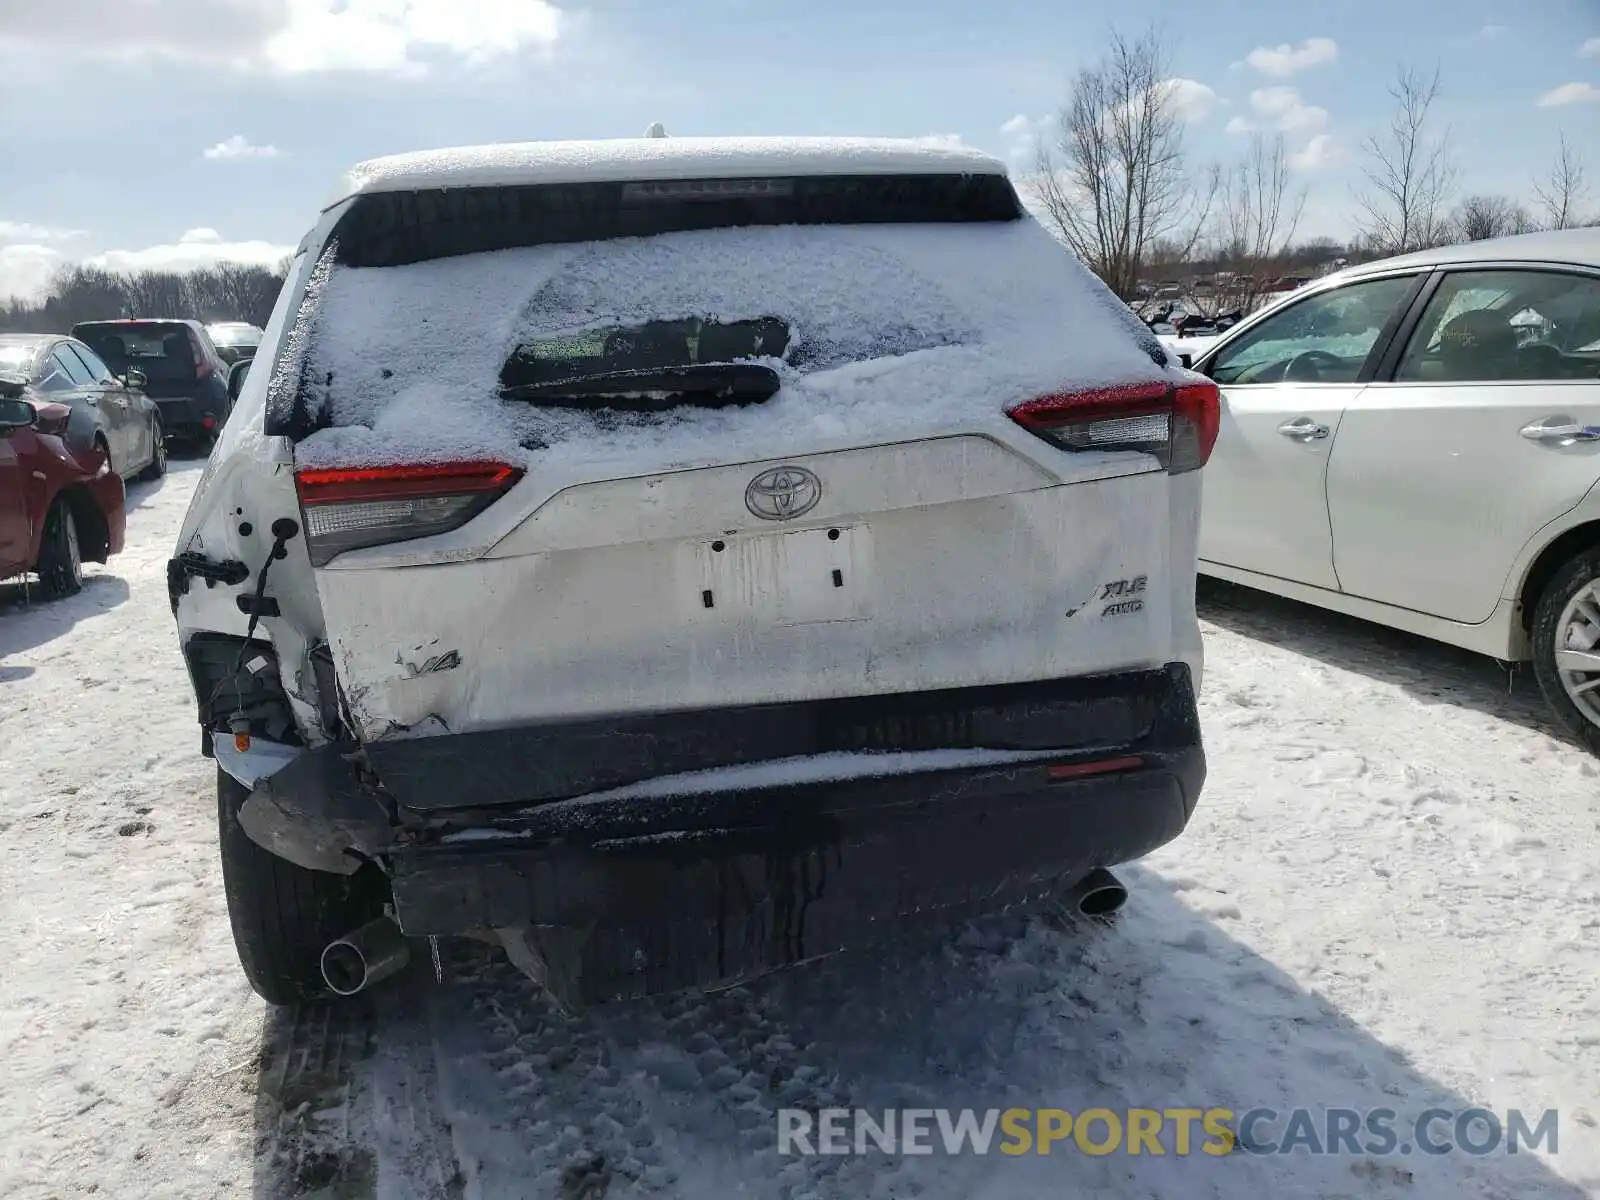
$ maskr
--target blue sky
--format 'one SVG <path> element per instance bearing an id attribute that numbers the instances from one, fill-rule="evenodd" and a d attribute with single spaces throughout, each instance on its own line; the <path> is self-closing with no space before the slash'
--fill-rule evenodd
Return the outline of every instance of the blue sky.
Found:
<path id="1" fill-rule="evenodd" d="M 393 151 L 483 141 L 639 135 L 655 119 L 677 134 L 815 133 L 953 136 L 1026 165 L 1029 136 L 1062 101 L 1073 71 L 1097 57 L 1112 26 L 1133 34 L 1155 21 L 1171 48 L 1171 76 L 1180 79 L 1193 160 L 1227 164 L 1244 150 L 1243 126 L 1283 130 L 1309 196 L 1300 234 L 1349 234 L 1363 137 L 1382 128 L 1390 104 L 1384 90 L 1400 64 L 1443 70 L 1438 124 L 1451 126 L 1463 191 L 1527 195 L 1565 137 L 1586 157 L 1600 209 L 1600 0 L 1552 0 L 1521 6 L 1438 0 L 1349 0 L 1321 7 L 1261 0 L 1174 7 L 1145 0 L 987 0 L 983 3 L 816 0 L 804 5 L 685 0 L 669 6 L 622 0 L 567 5 L 525 0 L 31 0 L 0 6 L 0 296 L 37 287 L 60 260 L 92 259 L 118 265 L 188 264 L 222 257 L 265 258 L 298 241 L 339 172 L 355 160 Z"/>

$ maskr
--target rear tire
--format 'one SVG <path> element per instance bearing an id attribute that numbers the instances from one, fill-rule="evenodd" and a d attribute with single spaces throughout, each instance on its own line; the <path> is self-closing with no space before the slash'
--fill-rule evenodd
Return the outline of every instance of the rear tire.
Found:
<path id="1" fill-rule="evenodd" d="M 320 966 L 322 952 L 329 942 L 382 915 L 385 891 L 380 874 L 375 880 L 367 866 L 353 876 L 306 870 L 272 854 L 252 841 L 239 822 L 238 814 L 250 791 L 219 768 L 217 780 L 219 837 L 224 887 L 234 941 L 242 968 L 253 990 L 270 1004 L 283 1005 L 337 999 L 323 981 Z"/>
<path id="2" fill-rule="evenodd" d="M 64 496 L 57 496 L 46 515 L 36 569 L 43 593 L 51 599 L 75 595 L 81 590 L 83 579 L 79 532 L 70 504 Z"/>
<path id="3" fill-rule="evenodd" d="M 1600 546 L 1575 555 L 1547 584 L 1536 605 L 1531 631 L 1535 673 L 1549 705 L 1573 737 L 1593 754 L 1600 755 L 1600 674 L 1563 669 L 1556 656 L 1563 650 L 1575 649 L 1600 654 Z"/>
<path id="4" fill-rule="evenodd" d="M 167 469 L 167 453 L 164 430 L 159 417 L 153 420 L 152 437 L 152 457 L 150 462 L 136 478 L 140 481 L 155 481 L 163 477 Z"/>

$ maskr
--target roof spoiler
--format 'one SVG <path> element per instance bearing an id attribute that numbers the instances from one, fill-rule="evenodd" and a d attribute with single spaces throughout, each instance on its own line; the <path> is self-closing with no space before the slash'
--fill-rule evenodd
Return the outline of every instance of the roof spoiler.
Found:
<path id="1" fill-rule="evenodd" d="M 25 377 L 9 373 L 0 372 L 0 398 L 7 399 L 17 399 L 22 397 L 26 391 L 27 381 Z"/>

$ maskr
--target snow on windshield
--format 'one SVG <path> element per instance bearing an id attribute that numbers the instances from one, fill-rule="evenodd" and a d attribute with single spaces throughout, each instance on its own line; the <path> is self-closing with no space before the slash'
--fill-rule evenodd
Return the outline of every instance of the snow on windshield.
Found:
<path id="1" fill-rule="evenodd" d="M 805 440 L 931 434 L 1053 389 L 1155 378 L 1162 373 L 1138 341 L 1138 321 L 1032 220 L 979 225 L 827 226 L 725 229 L 503 251 L 383 268 L 334 268 L 326 281 L 310 333 L 306 377 L 330 425 L 297 445 L 300 463 L 324 465 L 495 457 L 534 465 L 647 459 L 651 465 L 716 459 L 732 452 L 766 454 Z M 690 407 L 645 416 L 553 410 L 499 397 L 499 373 L 511 352 L 536 340 L 656 320 L 742 321 L 771 317 L 785 320 L 793 334 L 783 359 L 761 359 L 779 373 L 783 389 L 761 405 L 716 411 Z"/>

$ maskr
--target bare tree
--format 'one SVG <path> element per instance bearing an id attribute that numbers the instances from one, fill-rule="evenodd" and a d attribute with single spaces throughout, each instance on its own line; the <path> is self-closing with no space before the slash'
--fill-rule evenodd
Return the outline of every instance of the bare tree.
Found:
<path id="1" fill-rule="evenodd" d="M 1186 169 L 1182 118 L 1167 70 L 1167 56 L 1158 35 L 1152 31 L 1133 41 L 1114 32 L 1104 58 L 1076 75 L 1068 103 L 1059 116 L 1054 136 L 1041 142 L 1035 186 L 1047 219 L 1078 257 L 1121 297 L 1131 297 L 1152 244 L 1165 240 L 1176 241 L 1180 259 L 1187 259 L 1199 238 L 1218 185 L 1216 173 L 1197 183 Z"/>
<path id="2" fill-rule="evenodd" d="M 1260 134 L 1253 134 L 1245 157 L 1228 173 L 1223 187 L 1219 220 L 1219 263 L 1225 266 L 1226 274 L 1219 274 L 1212 301 L 1216 311 L 1252 310 L 1275 278 L 1284 274 L 1289 246 L 1299 224 L 1306 200 L 1306 188 L 1292 188 L 1288 157 L 1282 135 L 1269 141 Z"/>
<path id="3" fill-rule="evenodd" d="M 1474 195 L 1466 198 L 1457 206 L 1448 222 L 1450 232 L 1454 239 L 1468 242 L 1530 232 L 1537 228 L 1537 223 L 1523 205 L 1503 195 Z"/>
<path id="4" fill-rule="evenodd" d="M 1570 148 L 1562 134 L 1559 155 L 1549 174 L 1536 183 L 1534 191 L 1549 228 L 1557 230 L 1581 226 L 1585 223 L 1578 210 L 1588 197 L 1587 170 L 1581 155 Z"/>
<path id="5" fill-rule="evenodd" d="M 287 262 L 276 268 L 224 265 L 182 273 L 154 271 L 119 273 L 96 267 L 70 265 L 57 272 L 43 301 L 0 300 L 0 331 L 63 332 L 82 321 L 133 316 L 162 317 L 191 317 L 203 320 L 245 320 L 262 327 L 268 319 L 284 281 Z"/>
<path id="6" fill-rule="evenodd" d="M 1396 103 L 1387 135 L 1370 137 L 1363 143 L 1367 186 L 1355 196 L 1366 217 L 1361 223 L 1364 240 L 1380 252 L 1393 254 L 1440 244 L 1447 236 L 1446 206 L 1457 179 L 1448 130 L 1434 137 L 1429 128 L 1429 114 L 1441 88 L 1438 68 L 1429 78 L 1403 67 L 1389 91 Z"/>

